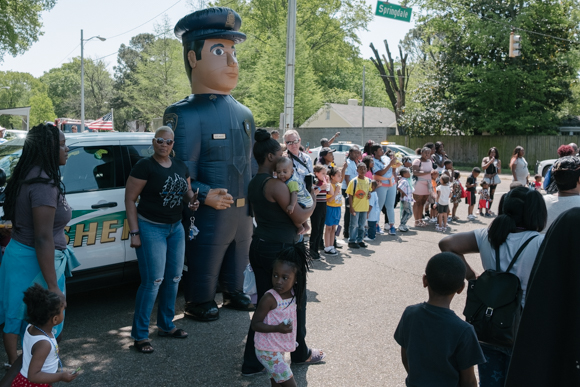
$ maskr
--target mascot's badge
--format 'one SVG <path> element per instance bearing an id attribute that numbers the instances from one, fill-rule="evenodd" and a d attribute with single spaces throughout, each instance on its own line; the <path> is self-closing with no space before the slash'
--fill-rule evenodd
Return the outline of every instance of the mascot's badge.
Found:
<path id="1" fill-rule="evenodd" d="M 248 136 L 250 139 L 251 137 L 251 125 L 249 121 L 247 120 L 246 119 L 243 123 L 243 125 L 245 132 Z"/>
<path id="2" fill-rule="evenodd" d="M 225 25 L 226 30 L 227 29 L 234 29 L 235 25 L 235 17 L 234 13 L 230 10 L 228 10 L 228 13 Z"/>
<path id="3" fill-rule="evenodd" d="M 176 130 L 177 126 L 178 119 L 178 115 L 175 113 L 165 113 L 163 117 L 163 123 L 164 125 L 169 127 L 174 131 Z"/>

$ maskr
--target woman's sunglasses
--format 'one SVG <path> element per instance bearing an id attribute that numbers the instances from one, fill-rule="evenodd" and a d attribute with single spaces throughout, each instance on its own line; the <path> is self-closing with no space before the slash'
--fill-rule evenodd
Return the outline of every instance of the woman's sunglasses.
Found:
<path id="1" fill-rule="evenodd" d="M 170 146 L 175 142 L 173 141 L 175 140 L 171 139 L 156 138 L 154 139 L 157 144 L 161 145 L 165 142 L 168 146 Z"/>

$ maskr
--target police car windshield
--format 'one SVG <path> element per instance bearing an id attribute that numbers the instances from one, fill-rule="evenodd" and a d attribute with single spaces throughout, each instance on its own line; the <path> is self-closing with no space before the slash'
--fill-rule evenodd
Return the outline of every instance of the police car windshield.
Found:
<path id="1" fill-rule="evenodd" d="M 17 138 L 0 145 L 0 168 L 2 168 L 6 174 L 7 180 L 11 176 L 14 169 L 21 155 L 25 139 L 21 138 Z"/>

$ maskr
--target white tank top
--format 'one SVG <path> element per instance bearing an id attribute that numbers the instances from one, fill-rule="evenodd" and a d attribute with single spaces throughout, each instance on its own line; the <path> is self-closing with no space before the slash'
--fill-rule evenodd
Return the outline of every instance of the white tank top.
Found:
<path id="1" fill-rule="evenodd" d="M 57 353 L 58 349 L 58 345 L 54 337 L 50 338 L 43 335 L 36 335 L 34 336 L 29 333 L 29 329 L 33 326 L 29 324 L 26 329 L 23 341 L 23 364 L 20 373 L 28 379 L 28 371 L 31 359 L 32 359 L 32 347 L 38 342 L 44 340 L 49 342 L 51 346 L 51 350 L 48 355 L 44 363 L 41 372 L 54 373 L 58 372 L 59 360 Z"/>

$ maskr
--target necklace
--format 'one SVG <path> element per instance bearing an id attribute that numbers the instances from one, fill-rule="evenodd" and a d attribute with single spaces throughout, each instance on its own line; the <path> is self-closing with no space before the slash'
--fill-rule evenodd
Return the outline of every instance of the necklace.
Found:
<path id="1" fill-rule="evenodd" d="M 35 325 L 34 326 L 35 328 L 42 333 L 48 338 L 49 338 L 49 341 L 54 348 L 55 354 L 58 360 L 60 367 L 61 373 L 63 369 L 63 366 L 61 360 L 59 356 L 58 349 L 57 345 L 54 344 L 49 335 L 40 328 Z"/>

